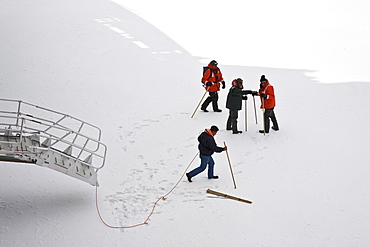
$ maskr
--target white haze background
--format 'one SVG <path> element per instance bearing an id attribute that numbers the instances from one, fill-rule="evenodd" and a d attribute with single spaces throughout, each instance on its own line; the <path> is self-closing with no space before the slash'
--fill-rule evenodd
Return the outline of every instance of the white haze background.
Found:
<path id="1" fill-rule="evenodd" d="M 365 67 L 368 63 L 368 3 L 364 1 L 256 1 L 252 2 L 236 1 L 138 1 L 70 0 L 58 1 L 34 0 L 0 1 L 0 98 L 18 99 L 69 114 L 96 125 L 102 129 L 104 143 L 108 145 L 107 164 L 98 174 L 100 184 L 98 198 L 101 213 L 106 222 L 113 226 L 128 226 L 144 222 L 156 200 L 171 190 L 197 152 L 197 135 L 214 124 L 221 128 L 215 139 L 219 145 L 227 143 L 237 185 L 234 189 L 225 153 L 215 154 L 217 180 L 209 181 L 204 173 L 200 174 L 189 184 L 184 177 L 166 201 L 160 201 L 147 225 L 129 229 L 110 229 L 101 222 L 96 212 L 94 187 L 49 169 L 37 166 L 2 162 L 0 168 L 0 245 L 5 247 L 36 246 L 368 246 L 370 223 L 369 195 L 368 136 L 370 77 Z M 246 89 L 257 89 L 262 73 L 274 84 L 277 100 L 276 114 L 282 130 L 263 136 L 257 132 L 261 125 L 261 111 L 257 110 L 259 124 L 255 124 L 252 99 L 248 100 L 248 131 L 235 136 L 225 130 L 227 115 L 225 100 L 232 78 L 244 78 Z M 204 92 L 200 84 L 202 66 L 211 59 L 217 59 L 229 87 L 219 93 L 222 113 L 196 113 L 194 120 L 190 117 Z M 206 193 L 207 188 L 253 201 L 251 205 L 227 199 L 215 198 Z M 244 130 L 244 109 L 240 112 L 239 128 Z M 200 162 L 197 157 L 189 169 L 195 168 Z M 125 8 L 138 13 L 145 21 Z"/>
<path id="2" fill-rule="evenodd" d="M 232 0 L 228 1 L 215 0 L 211 1 L 181 1 L 161 0 L 155 1 L 113 0 L 122 4 L 144 18 L 164 32 L 194 55 L 203 57 L 216 58 L 226 64 L 235 65 L 298 69 L 307 69 L 311 71 L 310 76 L 317 77 L 320 82 L 327 83 L 331 82 L 370 81 L 370 73 L 367 66 L 370 61 L 370 35 L 369 18 L 367 13 L 370 3 L 365 0 L 344 1 L 326 0 L 299 1 L 289 0 L 273 1 L 269 0 L 253 1 Z"/>

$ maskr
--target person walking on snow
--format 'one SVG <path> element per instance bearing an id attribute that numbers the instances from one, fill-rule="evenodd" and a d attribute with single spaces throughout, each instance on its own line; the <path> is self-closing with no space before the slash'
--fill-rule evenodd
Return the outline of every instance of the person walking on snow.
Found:
<path id="1" fill-rule="evenodd" d="M 274 88 L 265 77 L 265 75 L 262 75 L 260 81 L 260 88 L 259 93 L 261 100 L 262 104 L 261 105 L 261 109 L 264 109 L 264 130 L 259 130 L 259 133 L 269 133 L 270 123 L 270 118 L 273 124 L 272 129 L 278 132 L 279 128 L 278 124 L 274 111 L 275 104 L 276 106 L 275 99 Z"/>
<path id="2" fill-rule="evenodd" d="M 199 143 L 198 147 L 200 154 L 201 163 L 200 166 L 194 169 L 188 173 L 186 173 L 187 178 L 190 183 L 192 178 L 205 170 L 208 164 L 208 179 L 218 179 L 219 177 L 214 175 L 214 167 L 215 163 L 211 155 L 215 152 L 219 153 L 223 151 L 227 150 L 227 147 L 218 147 L 215 141 L 214 137 L 217 133 L 219 129 L 217 126 L 213 126 L 209 129 L 207 129 L 198 136 Z"/>
<path id="3" fill-rule="evenodd" d="M 227 121 L 226 128 L 228 130 L 232 130 L 233 134 L 237 134 L 242 133 L 242 131 L 238 131 L 237 124 L 238 115 L 238 111 L 241 110 L 242 106 L 242 100 L 246 100 L 248 99 L 247 94 L 257 95 L 257 91 L 246 90 L 242 90 L 243 88 L 243 80 L 240 78 L 232 80 L 232 87 L 231 87 L 227 96 L 226 106 L 229 110 L 229 116 Z"/>
<path id="4" fill-rule="evenodd" d="M 208 112 L 207 108 L 210 103 L 212 102 L 213 111 L 217 112 L 221 112 L 222 110 L 218 108 L 218 91 L 220 91 L 221 83 L 224 90 L 225 86 L 225 83 L 223 79 L 221 71 L 218 67 L 218 63 L 214 60 L 213 60 L 208 64 L 208 68 L 203 75 L 202 79 L 201 80 L 210 96 L 203 102 L 201 108 L 204 112 Z"/>

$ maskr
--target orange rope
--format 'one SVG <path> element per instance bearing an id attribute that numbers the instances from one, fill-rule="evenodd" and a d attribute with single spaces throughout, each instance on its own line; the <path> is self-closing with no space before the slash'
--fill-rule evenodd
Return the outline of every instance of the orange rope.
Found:
<path id="1" fill-rule="evenodd" d="M 173 192 L 173 191 L 178 185 L 184 176 L 186 172 L 197 156 L 198 156 L 199 152 L 194 156 L 194 157 L 187 167 L 182 175 L 179 180 L 169 192 L 163 196 L 157 199 L 157 200 L 154 204 L 152 210 L 149 215 L 143 223 L 138 224 L 130 226 L 112 226 L 106 223 L 102 217 L 99 210 L 98 203 L 98 182 L 96 185 L 96 208 L 100 219 L 107 227 L 117 229 L 121 229 L 132 228 L 148 224 L 148 221 L 153 214 L 154 211 L 158 203 L 161 199 L 164 200 L 166 200 L 166 198 L 169 194 Z"/>

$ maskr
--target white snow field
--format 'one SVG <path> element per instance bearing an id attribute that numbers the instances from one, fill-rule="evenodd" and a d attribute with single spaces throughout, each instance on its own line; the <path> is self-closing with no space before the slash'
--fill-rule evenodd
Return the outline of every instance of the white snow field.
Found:
<path id="1" fill-rule="evenodd" d="M 370 83 L 354 79 L 339 83 L 326 83 L 311 76 L 312 69 L 275 67 L 228 65 L 218 58 L 195 57 L 154 26 L 116 3 L 104 0 L 53 1 L 39 0 L 0 0 L 0 98 L 20 100 L 68 114 L 100 127 L 102 131 L 102 142 L 108 146 L 106 166 L 98 172 L 98 201 L 101 215 L 108 225 L 122 227 L 143 223 L 150 213 L 155 202 L 171 190 L 179 180 L 198 151 L 197 137 L 206 128 L 216 124 L 220 129 L 215 138 L 220 147 L 226 141 L 237 188 L 234 188 L 226 153 L 214 154 L 216 175 L 221 177 L 217 180 L 208 180 L 205 172 L 195 176 L 191 184 L 184 177 L 166 200 L 160 200 L 147 224 L 132 228 L 112 229 L 103 224 L 98 216 L 95 203 L 96 195 L 95 187 L 44 167 L 14 163 L 0 162 L 0 247 L 46 246 L 60 247 L 71 246 L 270 246 L 367 246 L 370 242 L 370 174 L 368 153 L 369 119 L 368 111 Z M 261 127 L 261 111 L 257 108 L 258 124 L 255 123 L 252 97 L 247 101 L 248 131 L 236 136 L 225 130 L 228 112 L 225 106 L 226 96 L 232 80 L 238 77 L 244 78 L 245 89 L 259 89 L 259 78 L 263 73 L 275 88 L 277 103 L 275 111 L 281 130 L 264 135 L 257 132 Z M 223 113 L 197 111 L 195 118 L 190 118 L 204 92 L 200 82 L 202 68 L 209 59 L 217 59 L 228 88 L 221 90 L 219 104 Z M 207 194 L 208 189 L 253 201 L 249 204 Z M 244 130 L 244 108 L 239 115 L 239 129 Z M 231 40 L 221 48 L 226 50 L 234 46 Z M 200 165 L 197 157 L 189 169 Z"/>

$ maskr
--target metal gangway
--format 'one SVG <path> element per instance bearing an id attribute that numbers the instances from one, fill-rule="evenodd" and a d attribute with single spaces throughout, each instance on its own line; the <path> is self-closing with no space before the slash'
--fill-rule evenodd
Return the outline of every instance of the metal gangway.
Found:
<path id="1" fill-rule="evenodd" d="M 106 157 L 107 147 L 101 141 L 101 130 L 97 127 L 69 115 L 18 100 L 0 99 L 0 161 L 34 164 L 55 170 L 88 183 L 94 186 L 98 185 L 97 180 L 97 172 L 104 166 Z"/>

